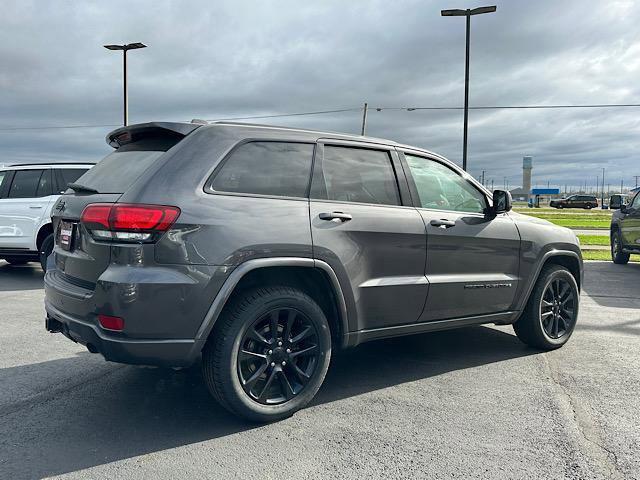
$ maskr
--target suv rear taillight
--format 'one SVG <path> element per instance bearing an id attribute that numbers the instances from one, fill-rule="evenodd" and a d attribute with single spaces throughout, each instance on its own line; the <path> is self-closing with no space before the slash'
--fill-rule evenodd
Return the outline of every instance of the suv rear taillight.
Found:
<path id="1" fill-rule="evenodd" d="M 161 234 L 168 230 L 178 217 L 181 209 L 171 206 L 136 204 L 89 204 L 84 209 L 81 216 L 81 222 L 90 233 L 94 239 L 101 240 L 132 242 L 152 242 L 158 239 Z"/>

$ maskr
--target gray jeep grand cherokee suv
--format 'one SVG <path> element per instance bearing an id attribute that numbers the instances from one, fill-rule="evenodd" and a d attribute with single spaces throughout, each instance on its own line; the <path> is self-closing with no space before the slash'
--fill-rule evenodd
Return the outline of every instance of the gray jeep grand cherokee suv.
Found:
<path id="1" fill-rule="evenodd" d="M 572 334 L 578 313 L 582 261 L 577 239 L 571 231 L 537 219 L 510 212 L 511 198 L 504 190 L 491 193 L 449 161 L 433 153 L 379 139 L 304 130 L 242 124 L 145 123 L 115 130 L 106 139 L 115 150 L 78 180 L 56 204 L 53 217 L 56 241 L 45 278 L 46 329 L 63 334 L 113 362 L 187 367 L 202 358 L 204 378 L 212 394 L 230 411 L 256 421 L 278 420 L 309 403 L 322 384 L 333 351 L 376 339 L 479 324 L 512 324 L 519 339 L 539 349 L 560 348 Z"/>

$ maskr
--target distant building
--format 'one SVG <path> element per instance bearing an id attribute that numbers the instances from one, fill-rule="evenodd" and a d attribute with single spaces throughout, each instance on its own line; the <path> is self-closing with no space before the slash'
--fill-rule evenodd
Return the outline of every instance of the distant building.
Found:
<path id="1" fill-rule="evenodd" d="M 510 192 L 514 201 L 528 201 L 529 196 L 530 192 L 521 187 L 517 187 L 517 188 L 510 190 Z"/>

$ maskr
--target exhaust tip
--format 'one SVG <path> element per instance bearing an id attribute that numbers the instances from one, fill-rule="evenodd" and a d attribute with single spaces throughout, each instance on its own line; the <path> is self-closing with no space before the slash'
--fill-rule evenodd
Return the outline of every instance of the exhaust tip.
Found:
<path id="1" fill-rule="evenodd" d="M 98 350 L 93 344 L 89 343 L 86 346 L 86 347 L 90 353 L 98 353 Z"/>

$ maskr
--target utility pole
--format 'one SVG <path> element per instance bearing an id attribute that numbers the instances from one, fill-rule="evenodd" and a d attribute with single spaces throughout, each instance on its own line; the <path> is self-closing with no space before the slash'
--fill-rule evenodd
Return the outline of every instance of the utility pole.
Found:
<path id="1" fill-rule="evenodd" d="M 459 9 L 441 10 L 441 16 L 466 16 L 466 38 L 465 61 L 465 84 L 464 107 L 463 140 L 463 170 L 467 171 L 467 150 L 468 128 L 468 114 L 469 92 L 469 69 L 470 47 L 470 24 L 472 15 L 491 13 L 496 11 L 496 6 L 488 6 L 471 9 Z"/>
<path id="2" fill-rule="evenodd" d="M 636 175 L 634 176 L 635 180 L 635 187 L 638 187 L 638 180 L 640 177 L 640 175 Z"/>
<path id="3" fill-rule="evenodd" d="M 620 188 L 620 193 L 623 193 L 623 183 L 624 185 L 623 179 L 621 179 Z"/>
<path id="4" fill-rule="evenodd" d="M 482 185 L 485 186 L 485 170 L 482 170 L 481 181 Z"/>
<path id="5" fill-rule="evenodd" d="M 494 179 L 491 179 L 491 191 L 495 190 L 494 189 Z"/>
<path id="6" fill-rule="evenodd" d="M 367 113 L 368 111 L 368 104 L 366 101 L 364 104 L 363 111 L 362 124 L 361 131 L 361 135 L 364 136 L 366 132 Z"/>
<path id="7" fill-rule="evenodd" d="M 602 181 L 601 200 L 601 209 L 604 204 L 604 194 L 605 176 L 605 169 L 603 166 L 602 171 Z"/>

